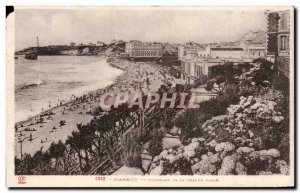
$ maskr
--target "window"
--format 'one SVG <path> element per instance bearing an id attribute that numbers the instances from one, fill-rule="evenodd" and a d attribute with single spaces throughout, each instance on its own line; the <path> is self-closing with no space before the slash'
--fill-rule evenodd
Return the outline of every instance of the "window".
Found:
<path id="1" fill-rule="evenodd" d="M 289 26 L 289 13 L 287 12 L 282 12 L 281 14 L 280 12 L 279 26 L 279 30 L 288 30 Z"/>
<path id="2" fill-rule="evenodd" d="M 286 50 L 287 48 L 287 43 L 286 38 L 287 40 L 286 36 L 280 36 L 280 50 Z"/>

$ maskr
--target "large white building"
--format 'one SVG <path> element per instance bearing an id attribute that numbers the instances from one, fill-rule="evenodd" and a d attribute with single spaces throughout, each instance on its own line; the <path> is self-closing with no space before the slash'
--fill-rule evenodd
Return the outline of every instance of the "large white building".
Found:
<path id="1" fill-rule="evenodd" d="M 163 55 L 163 45 L 159 43 L 152 43 L 134 42 L 127 42 L 125 48 L 125 53 L 131 58 L 161 58 Z"/>
<path id="2" fill-rule="evenodd" d="M 249 53 L 252 49 L 246 49 L 243 47 L 234 47 L 236 48 L 228 47 L 218 47 L 212 48 L 208 46 L 206 48 L 194 49 L 196 48 L 183 50 L 184 47 L 179 48 L 179 57 L 181 61 L 182 78 L 186 80 L 191 85 L 194 81 L 202 76 L 206 76 L 210 75 L 212 67 L 224 64 L 225 62 L 229 62 L 233 64 L 237 64 L 241 62 L 251 62 L 255 57 L 249 57 Z M 258 49 L 260 53 L 264 51 L 260 48 L 253 48 L 255 55 L 261 55 L 256 53 Z"/>

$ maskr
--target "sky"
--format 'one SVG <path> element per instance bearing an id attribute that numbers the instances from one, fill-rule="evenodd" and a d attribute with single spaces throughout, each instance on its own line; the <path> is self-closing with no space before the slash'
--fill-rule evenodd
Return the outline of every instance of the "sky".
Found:
<path id="1" fill-rule="evenodd" d="M 17 50 L 36 45 L 36 36 L 39 36 L 39 40 L 40 46 L 55 45 L 68 45 L 72 42 L 78 43 L 85 43 L 101 41 L 107 43 L 113 39 L 132 40 L 180 43 L 191 41 L 201 43 L 206 43 L 222 41 L 233 41 L 239 39 L 241 35 L 252 30 L 254 31 L 266 29 L 266 16 L 263 9 L 255 9 L 237 8 L 233 10 L 232 8 L 223 9 L 211 8 L 179 8 L 173 7 L 169 8 L 155 7 L 149 8 L 144 7 L 134 8 L 133 7 L 121 8 L 102 7 L 102 8 L 77 9 L 73 8 L 57 9 L 50 8 L 36 9 L 17 9 L 15 17 L 15 45 Z"/>

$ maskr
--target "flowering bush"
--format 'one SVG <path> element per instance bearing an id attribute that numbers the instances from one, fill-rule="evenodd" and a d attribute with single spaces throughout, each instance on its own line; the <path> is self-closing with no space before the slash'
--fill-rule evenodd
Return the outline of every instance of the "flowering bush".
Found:
<path id="1" fill-rule="evenodd" d="M 278 147 L 279 141 L 270 142 L 273 138 L 273 134 L 277 128 L 285 119 L 283 115 L 278 111 L 276 107 L 280 97 L 271 98 L 265 95 L 242 97 L 237 105 L 232 105 L 228 107 L 225 115 L 214 117 L 205 122 L 201 127 L 201 138 L 197 138 L 189 139 L 187 145 L 180 147 L 163 151 L 153 159 L 150 170 L 150 175 L 181 175 L 185 174 L 204 175 L 254 175 L 289 174 L 289 167 L 287 162 L 282 160 L 281 153 L 274 147 Z M 278 97 L 281 94 L 277 93 Z"/>
<path id="2" fill-rule="evenodd" d="M 238 147 L 243 146 L 247 146 L 257 148 L 259 149 L 272 147 L 274 143 L 278 142 L 272 141 L 272 135 L 278 125 L 283 122 L 284 118 L 281 112 L 275 110 L 277 103 L 273 101 L 264 99 L 263 97 L 256 97 L 250 96 L 246 98 L 242 96 L 238 105 L 231 105 L 227 110 L 227 114 L 215 117 L 207 121 L 202 125 L 202 129 L 204 132 L 204 137 L 210 141 L 215 140 L 218 142 L 228 141 Z"/>
<path id="3" fill-rule="evenodd" d="M 280 152 L 276 149 L 272 149 L 255 151 L 254 148 L 246 147 L 242 147 L 236 148 L 231 142 L 224 142 L 215 144 L 215 142 L 205 143 L 201 142 L 203 138 L 198 138 L 199 141 L 195 141 L 196 139 L 188 145 L 174 149 L 165 150 L 153 159 L 149 174 L 152 175 L 267 175 L 276 174 L 289 175 L 289 166 L 285 161 L 280 159 Z"/>

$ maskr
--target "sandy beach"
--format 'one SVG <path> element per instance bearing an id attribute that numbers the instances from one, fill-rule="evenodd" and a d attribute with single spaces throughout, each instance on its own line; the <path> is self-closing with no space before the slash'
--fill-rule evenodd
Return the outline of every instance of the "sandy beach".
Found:
<path id="1" fill-rule="evenodd" d="M 175 85 L 177 83 L 182 83 L 181 81 L 170 76 L 166 73 L 168 69 L 153 62 L 132 62 L 124 60 L 115 60 L 110 62 L 111 66 L 121 69 L 125 72 L 117 77 L 112 85 L 107 86 L 103 89 L 88 92 L 86 95 L 79 97 L 72 96 L 70 100 L 28 119 L 20 122 L 16 123 L 15 144 L 16 142 L 16 156 L 20 159 L 21 143 L 22 145 L 22 154 L 27 153 L 33 155 L 36 151 L 41 150 L 46 151 L 50 146 L 52 142 L 57 142 L 60 140 L 65 141 L 71 133 L 73 131 L 77 129 L 77 124 L 86 124 L 94 117 L 91 114 L 96 108 L 100 106 L 100 98 L 102 94 L 109 92 L 115 93 L 120 92 L 126 92 L 131 93 L 141 89 L 145 93 L 152 91 L 157 91 L 161 84 L 163 84 L 167 82 Z M 114 101 L 114 97 L 110 97 L 105 103 L 110 105 Z"/>

